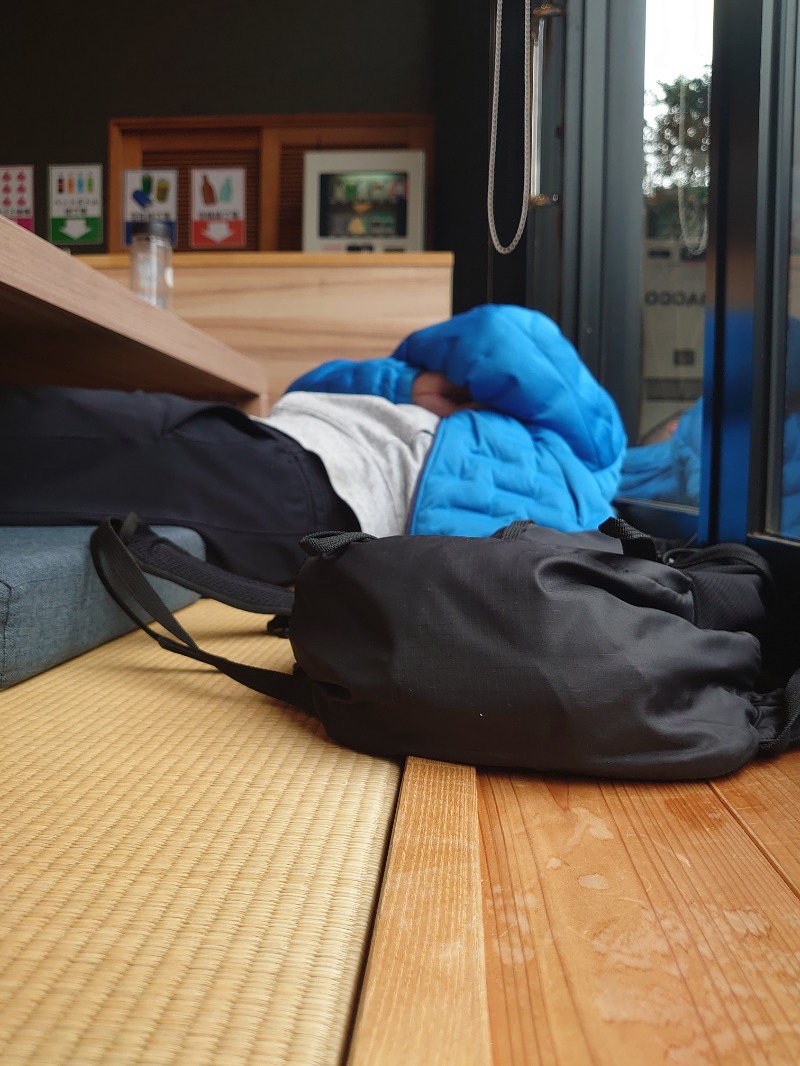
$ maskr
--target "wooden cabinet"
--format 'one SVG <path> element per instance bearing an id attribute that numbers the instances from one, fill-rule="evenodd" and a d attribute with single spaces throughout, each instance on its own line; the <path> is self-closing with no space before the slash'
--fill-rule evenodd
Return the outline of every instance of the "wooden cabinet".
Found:
<path id="1" fill-rule="evenodd" d="M 434 156 L 434 123 L 431 115 L 422 113 L 373 113 L 286 114 L 112 119 L 109 123 L 108 206 L 109 250 L 115 252 L 123 251 L 121 202 L 125 169 L 173 169 L 177 171 L 177 250 L 189 249 L 188 221 L 190 214 L 189 173 L 195 167 L 237 167 L 245 171 L 246 251 L 292 251 L 301 249 L 303 172 L 303 155 L 309 149 L 415 149 L 425 151 L 428 233 L 432 232 L 431 220 Z"/>

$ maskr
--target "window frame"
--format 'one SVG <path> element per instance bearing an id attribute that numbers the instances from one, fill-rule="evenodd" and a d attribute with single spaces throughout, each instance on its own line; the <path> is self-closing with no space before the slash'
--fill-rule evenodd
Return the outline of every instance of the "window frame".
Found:
<path id="1" fill-rule="evenodd" d="M 800 544 L 766 530 L 777 528 L 786 354 L 787 280 L 794 116 L 800 93 L 795 86 L 798 51 L 798 0 L 715 0 L 711 108 L 711 180 L 707 278 L 706 345 L 704 358 L 701 492 L 698 509 L 641 500 L 619 499 L 620 511 L 629 521 L 655 536 L 687 542 L 712 543 L 728 540 L 748 543 L 779 564 L 796 565 Z M 600 362 L 599 378 L 612 392 L 623 410 L 631 410 L 631 395 L 640 396 L 631 383 L 631 367 L 639 374 L 639 347 L 632 347 L 620 359 L 628 364 L 627 375 Z M 603 342 L 608 350 L 609 333 L 606 329 Z M 747 330 L 736 328 L 744 319 Z"/>

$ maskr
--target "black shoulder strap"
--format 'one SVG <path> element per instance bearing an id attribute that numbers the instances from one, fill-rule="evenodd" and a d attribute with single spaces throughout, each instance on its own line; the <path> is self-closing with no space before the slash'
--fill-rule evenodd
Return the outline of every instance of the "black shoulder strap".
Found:
<path id="1" fill-rule="evenodd" d="M 259 613 L 290 615 L 295 596 L 290 589 L 232 573 L 194 556 L 167 539 L 158 535 L 131 512 L 124 521 L 108 519 L 100 536 L 103 542 L 110 542 L 116 536 L 135 558 L 146 573 L 172 581 L 203 596 L 216 599 L 243 610 Z"/>
<path id="2" fill-rule="evenodd" d="M 183 628 L 145 577 L 141 568 L 120 537 L 114 520 L 107 519 L 93 531 L 90 543 L 92 558 L 99 577 L 107 591 L 132 621 L 164 649 L 210 665 L 245 686 L 313 713 L 313 698 L 309 679 L 300 671 L 290 675 L 268 669 L 249 666 L 204 651 Z M 158 622 L 172 637 L 167 636 L 151 628 L 150 621 Z M 267 606 L 261 606 L 260 611 L 270 610 Z"/>

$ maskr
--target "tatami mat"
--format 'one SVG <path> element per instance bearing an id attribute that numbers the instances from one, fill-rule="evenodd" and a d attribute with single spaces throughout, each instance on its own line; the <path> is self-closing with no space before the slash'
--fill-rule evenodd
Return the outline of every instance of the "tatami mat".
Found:
<path id="1" fill-rule="evenodd" d="M 136 632 L 0 694 L 0 1064 L 150 1065 L 338 1064 L 347 1038 L 399 780 L 397 764 L 354 754 L 328 742 L 316 724 L 210 670 L 163 651 L 144 635 Z M 263 619 L 203 600 L 181 612 L 182 621 L 203 646 L 228 657 L 289 669 L 289 643 L 263 635 Z"/>

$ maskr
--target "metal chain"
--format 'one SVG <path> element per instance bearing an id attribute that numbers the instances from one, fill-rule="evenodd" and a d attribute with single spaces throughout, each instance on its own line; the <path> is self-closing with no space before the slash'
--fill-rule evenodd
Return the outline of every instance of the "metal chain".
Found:
<path id="1" fill-rule="evenodd" d="M 496 7 L 493 91 L 492 95 L 487 207 L 489 230 L 495 250 L 501 254 L 508 254 L 516 248 L 523 234 L 527 220 L 531 162 L 530 156 L 531 122 L 531 89 L 530 80 L 531 58 L 531 0 L 524 0 L 525 15 L 524 22 L 525 43 L 524 60 L 524 76 L 525 86 L 524 109 L 524 169 L 522 202 L 520 218 L 516 233 L 509 245 L 503 246 L 498 238 L 495 221 L 495 206 L 494 202 L 496 151 L 500 80 L 503 0 L 497 0 Z"/>

